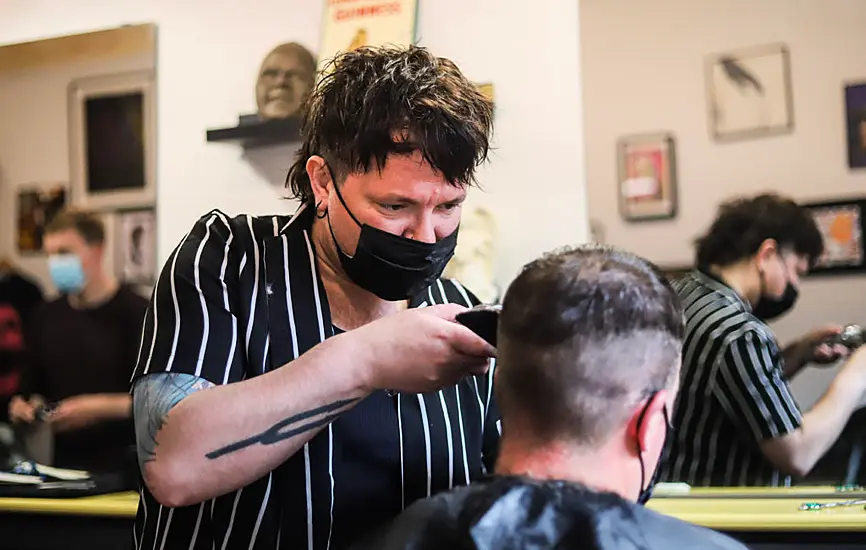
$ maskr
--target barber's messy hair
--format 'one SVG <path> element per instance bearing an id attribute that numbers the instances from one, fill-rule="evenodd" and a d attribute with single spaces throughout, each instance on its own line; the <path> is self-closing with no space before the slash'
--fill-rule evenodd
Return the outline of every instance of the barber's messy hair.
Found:
<path id="1" fill-rule="evenodd" d="M 475 183 L 475 168 L 487 159 L 493 116 L 493 103 L 469 81 L 451 60 L 433 56 L 425 47 L 364 47 L 340 54 L 329 62 L 306 104 L 302 132 L 303 144 L 285 182 L 292 197 L 303 202 L 313 202 L 313 191 L 306 169 L 306 161 L 315 154 L 324 157 L 339 183 L 350 173 L 366 173 L 372 168 L 383 169 L 388 155 L 420 152 L 426 162 L 452 185 L 471 185 Z"/>
<path id="2" fill-rule="evenodd" d="M 595 444 L 606 439 L 627 420 L 641 401 L 659 390 L 675 390 L 684 333 L 683 316 L 679 299 L 668 280 L 656 265 L 631 253 L 604 245 L 588 244 L 550 253 L 528 264 L 511 284 L 505 295 L 499 323 L 497 380 L 494 386 L 506 433 L 512 428 L 539 442 L 570 440 L 582 444 Z"/>
<path id="3" fill-rule="evenodd" d="M 696 261 L 698 268 L 707 269 L 713 266 L 725 267 L 755 255 L 763 242 L 769 239 L 775 240 L 779 248 L 789 250 L 808 259 L 809 265 L 814 265 L 822 254 L 824 247 L 823 238 L 811 214 L 791 199 L 772 193 L 767 193 L 749 197 L 739 197 L 721 205 L 717 216 L 706 233 L 696 240 Z"/>

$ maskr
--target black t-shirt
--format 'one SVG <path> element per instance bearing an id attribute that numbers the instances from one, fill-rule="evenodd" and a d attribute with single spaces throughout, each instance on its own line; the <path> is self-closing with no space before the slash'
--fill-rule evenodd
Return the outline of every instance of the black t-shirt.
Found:
<path id="1" fill-rule="evenodd" d="M 11 397 L 19 392 L 21 372 L 26 359 L 24 334 L 28 329 L 28 324 L 33 313 L 44 302 L 41 288 L 31 279 L 16 273 L 0 276 L 0 422 L 6 422 L 8 418 L 8 404 Z"/>
<path id="2" fill-rule="evenodd" d="M 679 548 L 695 550 L 746 550 L 742 544 L 722 534 L 662 515 L 612 493 L 597 492 L 577 484 L 560 481 L 539 481 L 526 478 L 498 476 L 489 480 L 475 483 L 415 503 L 387 527 L 353 546 L 352 550 L 419 550 L 458 549 L 497 550 L 540 549 L 627 550 L 665 550 Z"/>
<path id="3" fill-rule="evenodd" d="M 128 287 L 122 285 L 115 296 L 100 306 L 90 309 L 75 309 L 65 296 L 49 303 L 36 312 L 28 339 L 31 360 L 22 382 L 23 395 L 40 394 L 51 404 L 76 395 L 102 393 L 127 393 L 140 345 L 142 324 L 148 301 Z M 88 428 L 57 434 L 54 443 L 55 464 L 61 467 L 78 468 L 95 471 L 112 471 L 122 469 L 129 454 L 129 447 L 135 443 L 133 423 L 129 420 L 105 422 Z"/>

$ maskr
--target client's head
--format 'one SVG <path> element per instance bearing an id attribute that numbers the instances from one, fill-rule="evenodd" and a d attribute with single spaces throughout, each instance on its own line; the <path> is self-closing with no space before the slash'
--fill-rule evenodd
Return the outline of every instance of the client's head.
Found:
<path id="1" fill-rule="evenodd" d="M 503 421 L 503 439 L 497 473 L 576 481 L 635 500 L 647 486 L 661 456 L 677 385 L 683 332 L 682 313 L 676 295 L 661 272 L 651 263 L 627 252 L 595 244 L 553 252 L 527 265 L 509 287 L 504 298 L 499 327 L 495 391 Z"/>

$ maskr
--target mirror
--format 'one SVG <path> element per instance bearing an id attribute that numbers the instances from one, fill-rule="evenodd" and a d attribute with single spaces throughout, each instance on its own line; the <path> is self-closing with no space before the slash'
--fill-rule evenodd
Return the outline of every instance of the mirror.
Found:
<path id="1" fill-rule="evenodd" d="M 155 229 L 156 179 L 155 149 L 156 141 L 156 26 L 147 24 L 121 27 L 0 47 L 0 180 L 0 256 L 51 295 L 53 291 L 42 247 L 42 231 L 53 215 L 65 206 L 97 211 L 106 225 L 105 265 L 123 281 L 140 286 L 145 293 L 156 276 Z"/>

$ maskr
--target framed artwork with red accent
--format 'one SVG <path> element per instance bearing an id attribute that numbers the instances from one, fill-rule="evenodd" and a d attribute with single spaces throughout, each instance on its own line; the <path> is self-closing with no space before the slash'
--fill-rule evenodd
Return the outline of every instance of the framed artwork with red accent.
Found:
<path id="1" fill-rule="evenodd" d="M 665 133 L 626 136 L 620 139 L 617 146 L 618 166 L 618 188 L 620 213 L 625 220 L 631 222 L 653 220 L 661 220 L 675 218 L 677 211 L 677 194 L 675 145 L 673 135 Z"/>

